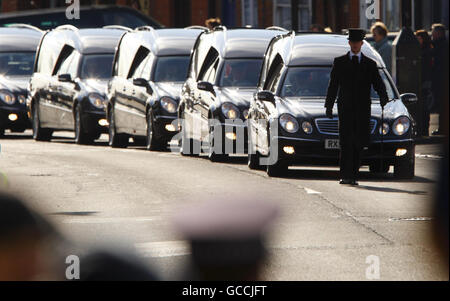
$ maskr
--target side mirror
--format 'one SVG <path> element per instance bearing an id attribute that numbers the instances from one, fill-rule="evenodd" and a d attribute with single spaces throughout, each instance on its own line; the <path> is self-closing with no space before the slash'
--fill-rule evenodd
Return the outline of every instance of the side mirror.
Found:
<path id="1" fill-rule="evenodd" d="M 257 99 L 260 101 L 266 101 L 274 104 L 275 102 L 275 97 L 273 93 L 269 91 L 261 91 L 257 93 Z"/>
<path id="2" fill-rule="evenodd" d="M 63 82 L 73 82 L 70 74 L 62 74 L 58 75 L 58 81 Z"/>
<path id="3" fill-rule="evenodd" d="M 197 88 L 200 90 L 206 91 L 211 93 L 215 94 L 214 88 L 212 84 L 211 83 L 202 81 L 197 83 Z"/>
<path id="4" fill-rule="evenodd" d="M 408 106 L 416 104 L 418 102 L 418 98 L 416 94 L 410 93 L 404 93 L 406 94 L 402 94 L 400 97 L 404 105 Z"/>
<path id="5" fill-rule="evenodd" d="M 137 79 L 133 79 L 133 85 L 141 87 L 145 87 L 147 91 L 147 93 L 152 94 L 153 94 L 153 91 L 150 85 L 146 79 L 142 78 L 135 78 Z"/>

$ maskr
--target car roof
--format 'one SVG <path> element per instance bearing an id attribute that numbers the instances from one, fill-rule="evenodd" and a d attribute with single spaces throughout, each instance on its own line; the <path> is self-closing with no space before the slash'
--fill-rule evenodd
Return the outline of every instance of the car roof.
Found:
<path id="1" fill-rule="evenodd" d="M 44 32 L 32 29 L 26 28 L 16 28 L 0 27 L 0 52 L 17 51 L 36 51 L 37 47 L 42 36 Z"/>
<path id="2" fill-rule="evenodd" d="M 283 36 L 277 44 L 281 42 L 280 53 L 284 62 L 288 66 L 305 66 L 325 65 L 330 66 L 333 64 L 334 58 L 344 55 L 349 52 L 348 40 L 346 35 L 328 34 L 299 34 L 293 35 L 292 33 Z M 379 67 L 386 67 L 381 57 L 375 49 L 365 40 L 362 49 L 362 53 L 376 62 Z M 274 46 L 278 48 L 280 46 Z"/>
<path id="3" fill-rule="evenodd" d="M 214 44 L 217 48 L 221 56 L 225 58 L 242 58 L 246 57 L 251 58 L 263 58 L 268 45 L 273 38 L 278 35 L 280 35 L 284 32 L 278 30 L 256 29 L 217 29 L 210 33 L 214 35 Z"/>
<path id="4" fill-rule="evenodd" d="M 67 44 L 78 50 L 81 54 L 106 53 L 114 53 L 118 43 L 125 30 L 117 29 L 108 29 L 104 28 L 94 29 L 80 29 L 72 28 L 69 26 L 61 26 L 49 32 L 48 35 L 51 35 L 51 38 L 58 40 L 58 44 L 62 45 Z"/>
<path id="5" fill-rule="evenodd" d="M 132 42 L 137 46 L 143 46 L 149 49 L 154 54 L 157 56 L 186 55 L 190 55 L 192 49 L 198 36 L 204 31 L 200 29 L 183 28 L 179 29 L 154 29 L 147 27 L 147 29 L 137 30 L 126 34 L 130 35 L 131 41 L 135 41 L 136 43 Z"/>

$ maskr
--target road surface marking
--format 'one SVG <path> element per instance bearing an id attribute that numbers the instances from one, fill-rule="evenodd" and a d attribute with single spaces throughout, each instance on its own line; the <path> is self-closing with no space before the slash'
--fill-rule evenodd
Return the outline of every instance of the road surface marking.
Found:
<path id="1" fill-rule="evenodd" d="M 316 194 L 322 194 L 322 193 L 308 188 L 304 187 L 304 191 L 305 190 L 307 194 L 313 195 Z"/>
<path id="2" fill-rule="evenodd" d="M 139 243 L 135 244 L 135 248 L 140 255 L 144 257 L 156 257 L 160 258 L 164 257 L 183 256 L 191 254 L 190 247 L 186 241 L 165 241 L 161 242 L 155 242 Z"/>

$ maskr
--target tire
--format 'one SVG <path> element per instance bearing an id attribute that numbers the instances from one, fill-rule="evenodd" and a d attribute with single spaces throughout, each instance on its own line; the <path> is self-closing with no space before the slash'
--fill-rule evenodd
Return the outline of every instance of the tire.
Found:
<path id="1" fill-rule="evenodd" d="M 134 138 L 133 136 L 133 141 L 135 146 L 146 146 L 147 144 L 147 138 L 145 137 L 139 137 L 141 136 L 137 137 L 135 136 Z"/>
<path id="2" fill-rule="evenodd" d="M 113 148 L 126 148 L 128 145 L 128 141 L 129 139 L 128 135 L 124 134 L 119 134 L 116 132 L 115 123 L 115 118 L 114 109 L 112 108 L 109 113 L 109 126 L 108 130 L 109 136 L 108 144 Z"/>
<path id="3" fill-rule="evenodd" d="M 275 164 L 269 165 L 266 166 L 266 172 L 269 177 L 280 177 L 284 176 L 287 172 L 288 168 L 288 165 L 284 162 L 277 158 L 277 162 Z M 271 147 L 269 144 L 269 153 L 267 157 L 270 158 Z M 270 137 L 269 140 L 267 141 L 270 141 Z"/>
<path id="4" fill-rule="evenodd" d="M 163 142 L 155 137 L 154 132 L 153 117 L 151 111 L 149 110 L 147 114 L 147 128 L 146 143 L 145 143 L 147 150 L 152 151 L 161 151 L 164 147 L 165 146 Z"/>
<path id="5" fill-rule="evenodd" d="M 394 177 L 398 179 L 407 179 L 405 180 L 413 179 L 415 176 L 415 153 L 414 155 L 409 157 L 409 159 L 404 159 L 399 161 L 395 163 L 394 168 Z"/>
<path id="6" fill-rule="evenodd" d="M 215 127 L 211 126 L 209 128 L 209 146 L 208 157 L 211 162 L 222 162 L 226 161 L 229 157 L 229 155 L 227 154 L 225 154 L 225 148 L 223 144 L 222 147 L 222 154 L 217 154 L 214 149 L 215 148 L 214 141 L 214 128 Z"/>
<path id="7" fill-rule="evenodd" d="M 32 122 L 33 138 L 36 141 L 50 141 L 53 133 L 54 132 L 50 129 L 43 128 L 40 126 L 39 109 L 39 103 L 36 103 L 33 107 L 33 118 Z"/>
<path id="8" fill-rule="evenodd" d="M 91 134 L 86 132 L 83 125 L 81 116 L 82 114 L 80 105 L 77 105 L 75 109 L 75 129 L 74 127 L 75 135 L 75 143 L 81 145 L 85 145 L 92 144 L 94 140 L 95 137 Z"/>
<path id="9" fill-rule="evenodd" d="M 263 167 L 259 164 L 261 156 L 259 152 L 256 149 L 254 154 L 252 154 L 254 150 L 254 148 L 253 143 L 251 137 L 250 130 L 249 128 L 248 155 L 248 167 L 252 170 L 263 170 Z"/>
<path id="10" fill-rule="evenodd" d="M 199 156 L 199 154 L 195 154 L 193 153 L 194 147 L 194 140 L 190 138 L 187 138 L 187 134 L 183 125 L 181 128 L 181 139 L 179 144 L 180 146 L 180 154 L 183 156 Z"/>
<path id="11" fill-rule="evenodd" d="M 385 174 L 389 172 L 390 166 L 389 164 L 385 163 L 384 162 L 382 166 L 381 163 L 382 162 L 376 162 L 369 165 L 369 171 L 372 173 L 381 174 Z"/>

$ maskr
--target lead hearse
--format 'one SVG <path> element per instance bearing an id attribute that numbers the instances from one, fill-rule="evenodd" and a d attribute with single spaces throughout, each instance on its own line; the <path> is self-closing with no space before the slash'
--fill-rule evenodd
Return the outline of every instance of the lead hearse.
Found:
<path id="1" fill-rule="evenodd" d="M 251 169 L 265 168 L 269 176 L 281 176 L 291 165 L 320 164 L 337 164 L 339 156 L 339 136 L 337 110 L 337 104 L 334 108 L 334 119 L 326 118 L 324 106 L 333 59 L 348 52 L 349 46 L 346 36 L 330 34 L 310 34 L 290 33 L 274 38 L 267 49 L 256 94 L 250 106 L 249 115 L 249 146 L 248 164 Z M 393 164 L 396 178 L 414 178 L 415 146 L 414 139 L 416 132 L 415 123 L 407 108 L 418 100 L 415 94 L 399 94 L 381 58 L 366 40 L 361 50 L 365 55 L 377 62 L 380 74 L 385 84 L 390 101 L 385 107 L 383 117 L 377 93 L 372 90 L 372 102 L 370 126 L 371 130 L 370 146 L 363 151 L 363 165 L 368 165 L 372 173 L 387 173 Z"/>

